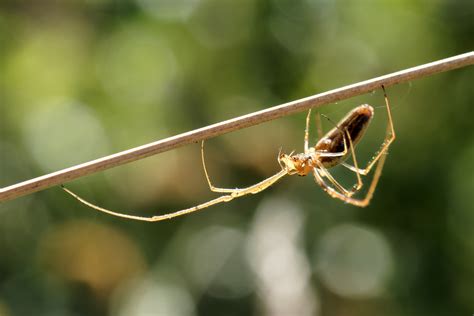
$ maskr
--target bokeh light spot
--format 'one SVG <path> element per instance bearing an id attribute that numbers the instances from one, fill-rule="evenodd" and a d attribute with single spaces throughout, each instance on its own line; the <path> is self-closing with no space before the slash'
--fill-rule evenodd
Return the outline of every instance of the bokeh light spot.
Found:
<path id="1" fill-rule="evenodd" d="M 42 238 L 39 254 L 41 261 L 47 265 L 52 272 L 69 281 L 81 282 L 87 285 L 98 298 L 107 298 L 117 286 L 140 275 L 145 270 L 145 262 L 135 243 L 123 233 L 116 229 L 88 221 L 75 221 L 66 223 L 54 228 Z"/>
<path id="2" fill-rule="evenodd" d="M 256 277 L 258 296 L 264 306 L 267 315 L 315 315 L 319 309 L 319 300 L 310 282 L 310 266 L 301 245 L 300 236 L 303 226 L 302 211 L 296 204 L 288 200 L 278 198 L 266 200 L 260 205 L 250 233 L 248 238 L 247 251 L 247 257 Z"/>
<path id="3" fill-rule="evenodd" d="M 23 131 L 24 139 L 33 157 L 40 167 L 45 171 L 52 171 L 61 168 L 66 167 L 70 164 L 82 162 L 105 155 L 108 151 L 108 142 L 101 124 L 92 111 L 82 104 L 76 101 L 70 100 L 57 100 L 41 106 L 34 111 L 30 112 L 23 124 Z"/>
<path id="4" fill-rule="evenodd" d="M 131 24 L 116 32 L 103 42 L 97 57 L 97 71 L 99 79 L 108 94 L 121 103 L 134 106 L 153 103 L 158 100 L 166 84 L 173 80 L 176 70 L 176 66 L 174 54 L 164 41 L 164 37 L 153 33 L 146 25 Z"/>
<path id="5" fill-rule="evenodd" d="M 161 316 L 190 316 L 195 315 L 194 308 L 194 301 L 188 292 L 183 288 L 176 284 L 164 282 L 160 282 L 150 277 L 142 280 L 138 280 L 129 285 L 128 289 L 123 290 L 120 297 L 115 300 L 113 308 L 116 309 L 116 315 L 121 316 L 148 316 L 152 315 Z"/>
<path id="6" fill-rule="evenodd" d="M 220 226 L 210 226 L 197 234 L 192 240 L 188 248 L 188 262 L 194 263 L 188 267 L 191 277 L 198 287 L 215 297 L 232 298 L 237 298 L 249 294 L 253 289 L 253 283 L 245 261 L 244 260 L 242 248 L 244 240 L 243 234 L 238 230 Z"/>
<path id="7" fill-rule="evenodd" d="M 52 23 L 38 24 L 24 28 L 16 35 L 21 38 L 20 44 L 7 56 L 4 73 L 5 79 L 6 95 L 18 105 L 10 110 L 18 110 L 18 106 L 30 108 L 37 106 L 39 100 L 73 95 L 78 89 L 86 57 L 87 41 L 87 30 L 79 23 L 74 23 L 73 19 L 57 21 L 49 21 Z"/>
<path id="8" fill-rule="evenodd" d="M 344 224 L 334 227 L 325 233 L 320 242 L 316 252 L 316 266 L 317 272 L 326 286 L 333 292 L 342 296 L 354 298 L 364 298 L 377 296 L 383 293 L 385 284 L 392 271 L 393 261 L 391 251 L 387 242 L 383 235 L 371 229 L 351 224 Z"/>

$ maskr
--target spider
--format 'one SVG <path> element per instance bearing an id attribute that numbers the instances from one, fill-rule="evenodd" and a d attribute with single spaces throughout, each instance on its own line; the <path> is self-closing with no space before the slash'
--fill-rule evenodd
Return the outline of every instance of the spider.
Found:
<path id="1" fill-rule="evenodd" d="M 219 203 L 226 202 L 250 194 L 256 194 L 266 189 L 287 175 L 294 175 L 305 176 L 312 173 L 317 184 L 332 197 L 356 206 L 365 207 L 369 204 L 381 175 L 387 152 L 391 144 L 395 139 L 395 135 L 389 102 L 384 86 L 382 86 L 388 118 L 385 138 L 379 149 L 368 163 L 366 167 L 362 169 L 358 167 L 354 148 L 363 136 L 374 114 L 374 108 L 367 104 L 361 105 L 352 110 L 332 129 L 323 136 L 319 116 L 317 116 L 317 125 L 319 140 L 314 147 L 309 147 L 309 124 L 312 110 L 308 111 L 304 136 L 304 152 L 297 154 L 287 154 L 279 153 L 277 159 L 281 168 L 279 172 L 253 185 L 243 188 L 219 188 L 214 186 L 211 181 L 206 167 L 204 155 L 204 140 L 201 144 L 201 156 L 204 173 L 211 191 L 224 194 L 216 198 L 189 208 L 161 215 L 149 216 L 135 216 L 102 208 L 87 201 L 63 186 L 64 190 L 82 203 L 94 209 L 111 215 L 133 220 L 153 222 L 169 219 L 191 213 Z M 344 188 L 331 174 L 328 169 L 340 164 L 354 172 L 358 182 L 349 189 Z M 375 172 L 370 185 L 364 198 L 358 199 L 353 197 L 363 186 L 362 177 L 368 174 L 376 164 Z M 350 156 L 352 156 L 353 165 L 343 162 Z M 327 182 L 328 180 L 332 185 L 331 187 Z"/>

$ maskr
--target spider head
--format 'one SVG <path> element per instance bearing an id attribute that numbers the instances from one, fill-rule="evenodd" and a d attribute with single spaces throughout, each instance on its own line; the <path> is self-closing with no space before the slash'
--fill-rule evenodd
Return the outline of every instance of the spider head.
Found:
<path id="1" fill-rule="evenodd" d="M 301 176 L 305 176 L 311 172 L 312 168 L 309 157 L 304 154 L 299 154 L 293 155 L 293 152 L 289 154 L 280 153 L 278 159 L 280 166 L 290 175 L 297 174 Z"/>

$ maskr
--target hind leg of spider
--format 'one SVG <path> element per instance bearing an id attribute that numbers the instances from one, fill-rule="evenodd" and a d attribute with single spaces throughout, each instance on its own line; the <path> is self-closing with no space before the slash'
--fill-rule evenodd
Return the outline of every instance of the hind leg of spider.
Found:
<path id="1" fill-rule="evenodd" d="M 280 170 L 278 173 L 258 183 L 248 187 L 240 189 L 234 189 L 231 193 L 227 194 L 189 208 L 161 215 L 149 216 L 139 216 L 131 215 L 120 212 L 107 209 L 96 205 L 84 199 L 68 189 L 62 186 L 63 190 L 65 191 L 83 204 L 98 211 L 122 218 L 140 221 L 155 222 L 173 218 L 184 215 L 204 209 L 213 205 L 230 201 L 248 194 L 256 194 L 266 189 L 287 174 L 286 170 Z"/>
<path id="2" fill-rule="evenodd" d="M 209 176 L 208 173 L 205 161 L 204 150 L 204 139 L 201 143 L 201 156 L 202 164 L 206 179 L 210 190 L 214 192 L 223 193 L 231 193 L 237 190 L 240 190 L 237 188 L 233 189 L 227 188 L 220 188 L 216 187 L 212 184 Z"/>
<path id="3" fill-rule="evenodd" d="M 333 188 L 327 185 L 320 173 L 320 169 L 325 168 L 321 165 L 317 168 L 313 168 L 313 174 L 316 181 L 323 189 L 327 193 L 332 197 L 339 199 L 347 203 L 357 206 L 361 207 L 365 207 L 369 204 L 379 180 L 385 161 L 387 155 L 382 155 L 378 160 L 377 166 L 375 170 L 374 176 L 365 197 L 362 199 L 356 199 L 344 194 L 337 191 Z"/>
<path id="4" fill-rule="evenodd" d="M 201 146 L 201 153 L 202 163 L 206 179 L 209 186 L 209 189 L 214 192 L 221 193 L 230 193 L 232 194 L 238 192 L 243 192 L 248 190 L 248 188 L 219 188 L 214 186 L 211 181 L 209 176 L 205 162 L 204 149 L 204 141 L 202 141 Z M 265 183 L 265 181 L 270 181 L 273 176 L 258 182 L 261 183 Z M 284 171 L 283 169 L 279 172 Z"/>
<path id="5" fill-rule="evenodd" d="M 351 170 L 361 175 L 367 175 L 378 160 L 388 151 L 389 147 L 392 143 L 395 140 L 396 136 L 393 124 L 389 100 L 386 93 L 384 85 L 382 85 L 387 112 L 388 120 L 385 139 L 379 149 L 374 155 L 365 168 L 361 169 L 356 166 L 352 166 L 343 162 L 342 165 Z"/>
<path id="6" fill-rule="evenodd" d="M 63 186 L 62 187 L 64 191 L 65 191 L 77 200 L 83 204 L 98 211 L 122 218 L 140 221 L 155 222 L 173 218 L 201 210 L 216 204 L 227 202 L 245 195 L 252 194 L 256 194 L 268 188 L 283 177 L 288 174 L 286 170 L 282 169 L 277 173 L 255 184 L 244 188 L 228 189 L 214 188 L 210 182 L 204 162 L 203 143 L 202 144 L 202 155 L 204 168 L 208 182 L 212 191 L 224 193 L 229 193 L 216 198 L 189 208 L 161 215 L 149 216 L 140 216 L 132 215 L 104 208 L 96 205 L 86 200 Z"/>

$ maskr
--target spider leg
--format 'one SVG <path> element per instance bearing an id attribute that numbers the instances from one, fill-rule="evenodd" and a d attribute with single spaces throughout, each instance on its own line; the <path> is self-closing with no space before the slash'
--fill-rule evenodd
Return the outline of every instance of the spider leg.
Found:
<path id="1" fill-rule="evenodd" d="M 358 191 L 362 188 L 363 184 L 360 174 L 361 173 L 357 171 L 359 170 L 357 161 L 355 151 L 352 140 L 350 134 L 346 128 L 346 133 L 349 140 L 351 151 L 351 153 L 353 160 L 354 165 L 357 170 L 356 173 L 357 178 L 357 182 L 353 187 L 351 191 L 352 193 L 351 195 Z"/>
<path id="2" fill-rule="evenodd" d="M 136 216 L 110 210 L 93 204 L 82 198 L 63 186 L 62 187 L 66 192 L 82 203 L 98 211 L 106 213 L 110 215 L 133 220 L 151 222 L 156 222 L 188 214 L 196 211 L 201 210 L 216 204 L 230 201 L 248 194 L 256 194 L 266 189 L 287 174 L 286 170 L 280 170 L 278 173 L 258 183 L 248 187 L 239 189 L 234 189 L 230 194 L 224 195 L 192 207 L 161 215 L 149 216 Z"/>
<path id="3" fill-rule="evenodd" d="M 385 138 L 379 149 L 370 160 L 365 168 L 361 169 L 356 166 L 352 166 L 343 162 L 342 165 L 354 172 L 364 176 L 368 174 L 371 170 L 375 163 L 387 152 L 390 145 L 395 140 L 396 136 L 394 129 L 390 107 L 389 100 L 386 93 L 384 86 L 382 84 L 382 88 L 384 92 L 384 97 L 386 105 L 388 120 L 386 134 Z"/>
<path id="4" fill-rule="evenodd" d="M 338 152 L 334 153 L 323 151 L 313 151 L 315 152 L 321 157 L 341 157 L 346 155 L 348 151 L 347 145 L 345 137 L 343 139 L 344 145 L 344 149 L 342 152 Z M 306 119 L 305 135 L 304 140 L 304 152 L 307 153 L 309 152 L 309 124 L 310 120 L 311 108 L 308 112 Z M 316 117 L 316 122 L 318 134 L 319 139 L 323 138 L 322 129 L 319 113 Z"/>
<path id="5" fill-rule="evenodd" d="M 320 157 L 341 157 L 345 156 L 348 152 L 348 148 L 347 144 L 346 137 L 343 137 L 344 150 L 341 152 L 333 152 L 319 151 L 321 150 L 313 151 Z M 352 141 L 349 142 L 352 144 Z M 349 138 L 350 140 L 350 135 Z"/>
<path id="6" fill-rule="evenodd" d="M 372 198 L 383 168 L 386 157 L 386 155 L 382 155 L 378 160 L 377 166 L 375 170 L 374 176 L 367 192 L 366 196 L 362 199 L 356 199 L 342 193 L 338 192 L 333 188 L 327 185 L 320 173 L 320 169 L 325 168 L 320 164 L 316 169 L 316 166 L 313 170 L 313 174 L 316 181 L 323 189 L 324 191 L 328 193 L 331 197 L 339 199 L 347 203 L 357 206 L 362 207 L 366 207 L 369 203 Z"/>
<path id="7" fill-rule="evenodd" d="M 320 174 L 322 177 L 326 177 L 337 189 L 341 193 L 345 195 L 349 195 L 351 193 L 341 185 L 332 175 L 326 168 L 322 168 L 324 169 L 319 169 Z"/>
<path id="8" fill-rule="evenodd" d="M 335 152 L 318 151 L 314 151 L 316 152 L 318 157 L 341 157 L 346 155 L 348 151 L 347 146 L 346 138 L 344 137 L 343 139 L 344 149 L 342 152 L 338 152 L 334 153 Z M 333 185 L 337 187 L 339 191 L 343 192 L 347 192 L 347 190 L 338 182 L 333 177 L 326 168 L 323 167 L 322 171 L 321 176 L 326 177 L 333 183 Z"/>
<path id="9" fill-rule="evenodd" d="M 201 153 L 202 163 L 206 179 L 209 186 L 209 189 L 214 192 L 221 193 L 231 193 L 239 190 L 241 189 L 235 188 L 223 188 L 215 187 L 211 182 L 207 169 L 205 162 L 204 149 L 204 141 L 202 141 L 201 144 Z"/>
<path id="10" fill-rule="evenodd" d="M 318 139 L 322 139 L 324 135 L 323 134 L 322 126 L 321 121 L 320 114 L 318 113 L 315 117 L 315 124 L 317 129 Z"/>
<path id="11" fill-rule="evenodd" d="M 304 136 L 304 151 L 306 154 L 309 150 L 309 124 L 311 113 L 311 109 L 309 109 L 308 112 L 306 119 L 305 133 Z"/>
<path id="12" fill-rule="evenodd" d="M 332 175 L 327 168 L 326 168 L 321 165 L 318 169 L 320 173 L 320 175 L 327 178 L 340 192 L 346 196 L 350 197 L 360 190 L 362 188 L 363 184 L 363 183 L 359 174 L 358 172 L 357 175 L 357 183 L 353 186 L 351 190 L 348 190 L 343 187 Z M 354 165 L 357 166 L 357 160 L 356 160 L 354 148 L 350 134 L 346 129 L 347 138 L 349 139 L 349 140 L 352 157 L 353 157 Z"/>

